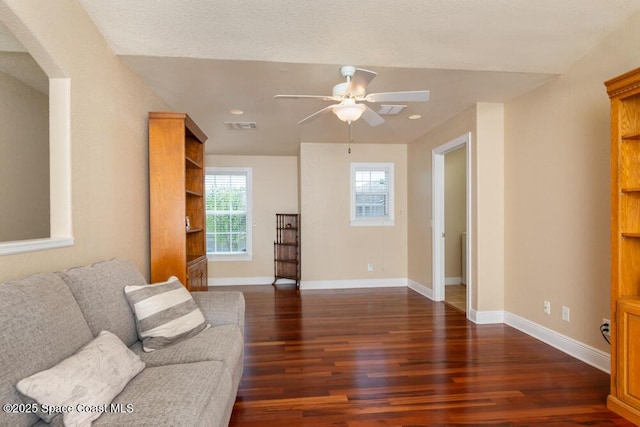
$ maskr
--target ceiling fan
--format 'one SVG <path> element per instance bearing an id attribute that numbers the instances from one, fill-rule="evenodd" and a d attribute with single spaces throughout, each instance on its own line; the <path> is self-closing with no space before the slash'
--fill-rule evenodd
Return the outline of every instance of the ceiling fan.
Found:
<path id="1" fill-rule="evenodd" d="M 390 92 L 366 94 L 366 86 L 377 76 L 376 72 L 344 65 L 340 70 L 341 75 L 346 78 L 346 81 L 333 86 L 332 95 L 275 95 L 274 98 L 282 98 L 297 99 L 314 98 L 329 101 L 335 101 L 339 103 L 330 105 L 299 121 L 298 124 L 302 124 L 330 111 L 334 113 L 339 119 L 350 124 L 361 117 L 371 126 L 378 126 L 386 120 L 367 105 L 360 102 L 374 103 L 379 102 L 428 102 L 430 92 L 426 90 L 417 91 Z"/>

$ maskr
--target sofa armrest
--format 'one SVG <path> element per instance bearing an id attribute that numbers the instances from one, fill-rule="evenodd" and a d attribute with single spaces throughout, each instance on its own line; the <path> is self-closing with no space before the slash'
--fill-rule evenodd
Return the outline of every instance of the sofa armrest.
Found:
<path id="1" fill-rule="evenodd" d="M 245 310 L 245 300 L 243 294 L 237 291 L 209 291 L 207 292 L 191 292 L 192 297 L 199 307 L 208 323 L 214 326 L 230 324 L 238 324 L 244 336 Z"/>

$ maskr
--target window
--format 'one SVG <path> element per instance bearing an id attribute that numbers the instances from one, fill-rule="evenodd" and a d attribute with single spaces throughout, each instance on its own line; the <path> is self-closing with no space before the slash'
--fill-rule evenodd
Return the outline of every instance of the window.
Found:
<path id="1" fill-rule="evenodd" d="M 205 186 L 207 253 L 209 260 L 251 260 L 251 197 L 252 173 L 251 168 L 221 168 L 215 167 L 206 169 Z"/>
<path id="2" fill-rule="evenodd" d="M 394 167 L 392 163 L 351 163 L 351 226 L 389 226 L 394 225 L 394 216 L 393 183 Z"/>

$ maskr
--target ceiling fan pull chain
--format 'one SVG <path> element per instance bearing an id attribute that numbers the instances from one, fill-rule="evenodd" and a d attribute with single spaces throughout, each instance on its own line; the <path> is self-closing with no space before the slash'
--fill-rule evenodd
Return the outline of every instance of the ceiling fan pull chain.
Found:
<path id="1" fill-rule="evenodd" d="M 353 139 L 352 136 L 352 126 L 351 122 L 352 121 L 348 122 L 349 134 L 348 150 L 348 154 L 351 154 L 351 144 Z"/>

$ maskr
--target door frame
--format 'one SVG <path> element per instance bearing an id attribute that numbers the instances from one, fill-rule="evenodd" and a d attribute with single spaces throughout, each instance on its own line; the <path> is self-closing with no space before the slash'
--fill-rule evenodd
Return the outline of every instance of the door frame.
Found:
<path id="1" fill-rule="evenodd" d="M 445 154 L 466 145 L 466 223 L 467 243 L 466 254 L 467 266 L 466 271 L 467 275 L 466 282 L 467 318 L 471 310 L 471 298 L 473 286 L 472 277 L 472 244 L 474 235 L 472 231 L 472 158 L 471 133 L 468 132 L 432 150 L 432 249 L 433 301 L 443 301 L 445 294 L 445 242 L 444 238 L 445 226 Z"/>

